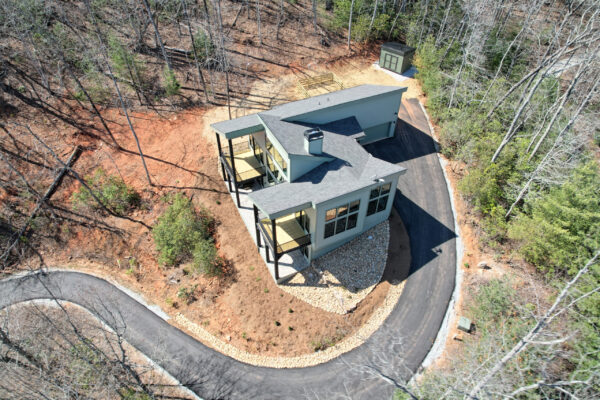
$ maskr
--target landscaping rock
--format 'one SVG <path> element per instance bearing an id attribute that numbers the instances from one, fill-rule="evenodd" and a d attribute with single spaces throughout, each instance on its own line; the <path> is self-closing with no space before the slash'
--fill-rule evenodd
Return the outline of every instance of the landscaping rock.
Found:
<path id="1" fill-rule="evenodd" d="M 348 243 L 313 261 L 312 265 L 285 283 L 280 285 L 281 289 L 312 305 L 330 312 L 345 314 L 354 309 L 373 289 L 381 279 L 386 264 L 389 239 L 389 221 L 384 222 L 370 229 Z"/>

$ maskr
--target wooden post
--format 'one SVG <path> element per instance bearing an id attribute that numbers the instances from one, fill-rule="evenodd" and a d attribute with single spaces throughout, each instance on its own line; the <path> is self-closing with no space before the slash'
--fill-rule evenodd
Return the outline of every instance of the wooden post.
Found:
<path id="1" fill-rule="evenodd" d="M 254 215 L 255 224 L 256 238 L 257 242 L 257 246 L 260 253 L 261 241 L 260 236 L 260 232 L 258 226 L 259 221 L 258 214 L 258 210 L 256 205 L 253 205 Z"/>
<path id="2" fill-rule="evenodd" d="M 222 174 L 224 181 L 226 181 L 227 180 L 225 170 L 225 166 L 224 168 L 222 157 L 223 157 L 221 141 L 220 140 L 220 136 L 218 133 L 214 133 L 216 134 L 217 144 L 218 148 L 219 160 L 221 164 Z"/>
<path id="3" fill-rule="evenodd" d="M 235 166 L 235 162 L 233 150 L 232 139 L 228 139 L 229 149 L 230 154 L 231 164 L 233 175 L 233 184 L 235 189 L 237 204 L 238 208 L 241 208 L 241 206 L 238 187 L 237 182 L 237 175 Z"/>
<path id="4" fill-rule="evenodd" d="M 271 221 L 272 225 L 272 237 L 273 241 L 274 261 L 274 266 L 275 276 L 276 282 L 279 278 L 278 261 L 279 256 L 278 251 L 277 239 L 276 230 L 276 219 L 272 219 Z"/>

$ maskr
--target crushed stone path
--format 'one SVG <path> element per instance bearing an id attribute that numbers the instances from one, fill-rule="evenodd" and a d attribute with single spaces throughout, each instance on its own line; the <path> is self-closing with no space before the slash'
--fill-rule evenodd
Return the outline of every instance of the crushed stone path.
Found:
<path id="1" fill-rule="evenodd" d="M 416 99 L 404 101 L 399 115 L 405 120 L 398 124 L 397 137 L 369 145 L 365 148 L 375 156 L 404 166 L 409 170 L 400 180 L 394 204 L 404 223 L 410 239 L 411 267 L 398 303 L 384 323 L 363 345 L 329 362 L 306 368 L 278 369 L 252 366 L 229 358 L 203 345 L 182 331 L 171 325 L 107 281 L 82 273 L 61 271 L 30 275 L 0 281 L 0 309 L 15 303 L 52 296 L 81 305 L 109 324 L 120 326 L 127 341 L 153 360 L 186 386 L 203 398 L 268 399 L 305 399 L 349 397 L 353 399 L 389 399 L 394 390 L 393 386 L 369 374 L 369 370 L 358 366 L 371 365 L 393 379 L 408 379 L 414 374 L 429 351 L 441 326 L 454 286 L 456 262 L 456 249 L 452 209 L 442 170 L 435 152 L 435 143 L 429 132 L 425 117 Z M 391 244 L 387 262 L 392 264 L 397 251 Z M 398 276 L 390 276 L 387 268 L 383 279 L 396 280 Z M 394 224 L 390 221 L 390 234 L 394 235 Z"/>

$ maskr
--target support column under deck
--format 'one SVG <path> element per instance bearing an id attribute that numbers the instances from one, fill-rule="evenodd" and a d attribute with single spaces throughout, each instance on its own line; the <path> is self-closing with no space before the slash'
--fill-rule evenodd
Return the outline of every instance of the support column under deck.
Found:
<path id="1" fill-rule="evenodd" d="M 278 250 L 276 230 L 276 219 L 271 219 L 272 227 L 273 246 L 274 256 L 274 264 L 275 280 L 278 281 L 279 279 L 279 270 L 278 261 L 279 257 Z"/>
<path id="2" fill-rule="evenodd" d="M 233 184 L 235 189 L 237 204 L 238 208 L 242 207 L 241 206 L 238 187 L 237 182 L 237 176 L 235 164 L 235 159 L 233 151 L 232 139 L 228 139 L 229 151 L 233 176 Z"/>
<path id="3" fill-rule="evenodd" d="M 255 230 L 256 235 L 257 247 L 260 254 L 261 243 L 260 232 L 258 227 L 259 219 L 258 214 L 258 210 L 256 205 L 253 205 L 254 214 Z"/>
<path id="4" fill-rule="evenodd" d="M 227 180 L 226 175 L 225 166 L 224 168 L 222 157 L 223 159 L 222 144 L 221 146 L 220 135 L 217 133 L 215 133 L 217 142 L 219 158 L 219 159 L 222 175 L 225 182 Z"/>

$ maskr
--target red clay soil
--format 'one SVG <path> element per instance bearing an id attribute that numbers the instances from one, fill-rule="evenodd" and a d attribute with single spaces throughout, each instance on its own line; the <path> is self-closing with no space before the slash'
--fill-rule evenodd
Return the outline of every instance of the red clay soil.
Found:
<path id="1" fill-rule="evenodd" d="M 153 184 L 148 184 L 131 134 L 123 116 L 117 111 L 105 111 L 110 128 L 120 145 L 128 151 L 119 150 L 96 141 L 82 141 L 74 132 L 62 131 L 65 153 L 71 143 L 89 142 L 75 168 L 81 173 L 90 173 L 100 166 L 108 173 L 120 175 L 142 195 L 142 206 L 129 216 L 152 226 L 167 206 L 161 199 L 169 193 L 184 192 L 191 196 L 196 206 L 208 209 L 217 219 L 216 238 L 220 253 L 231 262 L 232 269 L 226 277 L 209 278 L 187 274 L 184 265 L 174 268 L 159 267 L 150 230 L 141 224 L 110 216 L 95 216 L 121 233 L 115 233 L 99 228 L 68 224 L 61 227 L 58 242 L 47 240 L 41 251 L 49 265 L 60 267 L 67 266 L 111 277 L 138 292 L 173 315 L 180 312 L 215 335 L 246 351 L 268 355 L 292 356 L 313 352 L 316 344 L 322 342 L 334 342 L 351 333 L 365 322 L 387 294 L 388 283 L 383 283 L 364 300 L 355 311 L 345 316 L 325 312 L 311 306 L 280 290 L 271 278 L 217 170 L 216 148 L 203 137 L 202 109 L 194 109 L 161 118 L 152 113 L 133 113 L 132 120 L 144 153 Z M 53 199 L 54 203 L 69 202 L 71 194 L 80 184 L 68 179 Z M 188 306 L 177 297 L 177 290 L 197 284 L 196 299 Z"/>

